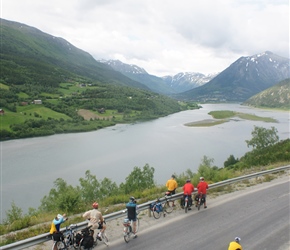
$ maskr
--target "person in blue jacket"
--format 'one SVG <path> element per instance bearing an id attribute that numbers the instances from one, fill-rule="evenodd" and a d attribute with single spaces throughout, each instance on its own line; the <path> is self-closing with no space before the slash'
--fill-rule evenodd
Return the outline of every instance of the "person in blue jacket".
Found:
<path id="1" fill-rule="evenodd" d="M 134 197 L 130 197 L 130 199 L 128 203 L 126 204 L 127 212 L 127 216 L 130 221 L 132 220 L 133 222 L 133 230 L 134 238 L 138 237 L 137 236 L 136 231 L 137 212 L 137 206 L 136 201 Z"/>

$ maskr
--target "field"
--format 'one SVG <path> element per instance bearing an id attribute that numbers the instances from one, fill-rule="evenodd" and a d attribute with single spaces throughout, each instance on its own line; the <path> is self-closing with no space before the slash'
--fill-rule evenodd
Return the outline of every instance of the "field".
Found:
<path id="1" fill-rule="evenodd" d="M 71 118 L 63 114 L 56 112 L 41 105 L 29 104 L 31 105 L 23 106 L 18 106 L 17 109 L 17 113 L 9 111 L 10 110 L 5 109 L 5 114 L 0 117 L 1 121 L 1 129 L 6 129 L 4 130 L 10 131 L 10 125 L 13 124 L 20 124 L 25 122 L 25 120 L 34 119 L 45 119 L 52 118 L 60 120 L 58 119 L 62 119 L 66 120 Z"/>

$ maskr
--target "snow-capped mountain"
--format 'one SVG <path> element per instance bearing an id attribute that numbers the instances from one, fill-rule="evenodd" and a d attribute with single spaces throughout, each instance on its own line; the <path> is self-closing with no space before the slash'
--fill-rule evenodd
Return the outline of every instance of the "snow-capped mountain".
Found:
<path id="1" fill-rule="evenodd" d="M 285 79 L 289 78 L 289 70 L 290 66 L 289 62 L 289 58 L 285 58 L 274 54 L 271 52 L 267 51 L 262 53 L 251 56 L 243 57 L 240 58 L 210 81 L 202 86 L 196 88 L 183 93 L 178 97 L 181 98 L 200 101 L 244 101 L 256 94 L 268 88 Z"/>
<path id="2" fill-rule="evenodd" d="M 215 77 L 218 73 L 211 74 L 205 75 L 201 73 L 191 72 L 182 72 L 172 76 L 166 76 L 162 77 L 167 84 L 172 88 L 176 90 L 177 93 L 189 90 L 203 85 L 208 82 Z"/>
<path id="3" fill-rule="evenodd" d="M 100 60 L 98 61 L 106 64 L 110 66 L 115 70 L 120 72 L 128 77 L 145 85 L 155 92 L 168 95 L 176 93 L 180 93 L 197 87 L 202 85 L 206 83 L 218 74 L 205 75 L 200 73 L 189 72 L 185 72 L 179 73 L 173 76 L 169 76 L 159 77 L 152 75 L 148 74 L 144 69 L 138 66 L 130 64 L 126 64 L 118 60 Z"/>
<path id="4" fill-rule="evenodd" d="M 113 69 L 122 73 L 139 74 L 148 74 L 144 69 L 138 66 L 131 64 L 126 64 L 118 60 L 100 60 L 98 61 L 106 64 L 112 67 Z"/>

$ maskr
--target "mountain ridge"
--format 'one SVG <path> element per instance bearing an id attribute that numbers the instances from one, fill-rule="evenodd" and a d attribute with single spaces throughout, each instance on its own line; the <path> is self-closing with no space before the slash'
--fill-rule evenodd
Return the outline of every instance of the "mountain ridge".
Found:
<path id="1" fill-rule="evenodd" d="M 194 88 L 202 85 L 206 83 L 217 75 L 219 73 L 215 73 L 206 75 L 196 72 L 181 72 L 175 75 L 171 76 L 169 75 L 161 77 L 155 76 L 150 74 L 144 69 L 136 65 L 132 64 L 128 64 L 124 63 L 119 60 L 103 60 L 97 60 L 110 66 L 117 71 L 121 72 L 123 74 L 132 79 L 140 82 L 149 87 L 153 91 L 162 94 L 170 95 L 176 93 L 180 93 Z"/>
<path id="2" fill-rule="evenodd" d="M 271 52 L 267 51 L 252 56 L 242 57 L 237 60 L 210 81 L 204 85 L 177 95 L 176 97 L 181 99 L 192 100 L 203 102 L 221 101 L 226 102 L 241 102 L 246 100 L 252 96 L 274 85 L 280 81 L 289 78 L 289 59 L 274 54 Z"/>

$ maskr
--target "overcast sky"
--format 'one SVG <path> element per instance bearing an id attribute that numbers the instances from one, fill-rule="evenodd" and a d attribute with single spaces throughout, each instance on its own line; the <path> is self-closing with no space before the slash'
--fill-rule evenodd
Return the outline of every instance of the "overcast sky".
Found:
<path id="1" fill-rule="evenodd" d="M 199 72 L 205 74 L 219 72 L 225 69 L 232 63 L 242 56 L 251 56 L 268 50 L 278 55 L 289 58 L 289 0 L 48 0 L 1 0 L 1 17 L 8 20 L 20 22 L 37 28 L 51 35 L 64 38 L 75 46 L 90 53 L 96 59 L 117 59 L 125 63 L 134 64 L 143 68 L 150 74 L 159 76 L 172 75 L 182 72 Z"/>

